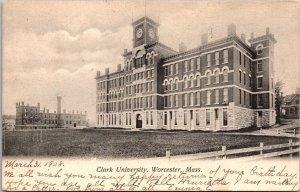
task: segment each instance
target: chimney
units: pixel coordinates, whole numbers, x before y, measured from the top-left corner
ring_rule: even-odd
[[[228,35],[229,37],[232,36],[236,35],[236,25],[234,24],[229,24],[228,27]]]
[[[101,72],[100,74],[100,71],[97,71],[96,75],[99,76],[100,76]]]
[[[269,35],[270,31],[269,27],[267,27],[266,30],[266,35]]]
[[[76,114],[79,114],[78,110],[77,109]]]
[[[242,35],[241,33],[241,38],[242,42],[244,42],[245,44],[246,40],[246,37],[244,33]]]
[[[209,34],[205,33],[201,35],[201,45],[206,45],[208,42],[208,35]]]
[[[255,38],[254,37],[254,33],[252,31],[251,35],[251,39]]]
[[[55,109],[54,112],[55,113],[56,113]]]
[[[24,101],[23,102],[22,100],[21,105],[24,106]]]
[[[120,72],[121,70],[121,64],[118,64],[117,67],[117,72]]]
[[[61,96],[57,96],[57,113],[60,114],[61,114],[61,98],[62,100]]]
[[[74,110],[72,110],[72,114],[74,114]]]
[[[179,52],[181,53],[187,51],[187,47],[186,46],[182,41],[179,45]]]
[[[105,75],[109,75],[109,68],[105,68]]]
[[[66,113],[66,109],[63,109],[63,113],[65,114]]]
[[[87,111],[85,111],[85,115],[87,115]]]
[[[38,101],[37,106],[39,110],[40,108],[40,103]]]
[[[128,49],[124,49],[124,54],[127,54],[128,51],[126,50]]]
[[[49,109],[47,109],[47,113],[49,113]]]
[[[20,106],[19,105],[19,103],[16,103],[16,107]]]
[[[43,110],[44,114],[46,110],[44,106]]]

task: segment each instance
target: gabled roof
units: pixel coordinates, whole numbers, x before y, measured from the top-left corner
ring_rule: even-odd
[[[284,102],[289,102],[293,101],[293,100],[297,95],[300,96],[297,94],[293,94],[289,95],[286,95],[284,99]]]

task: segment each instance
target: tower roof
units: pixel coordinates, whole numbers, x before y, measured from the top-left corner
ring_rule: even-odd
[[[152,19],[149,17],[145,16],[137,20],[132,23],[132,26],[135,26],[143,22],[147,22],[153,25],[158,27],[159,25],[160,24],[156,22]]]

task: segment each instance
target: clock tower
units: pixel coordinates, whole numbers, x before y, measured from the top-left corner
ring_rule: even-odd
[[[144,17],[132,23],[133,29],[133,47],[136,47],[145,44],[151,44],[158,41],[157,30],[159,24],[148,17]]]

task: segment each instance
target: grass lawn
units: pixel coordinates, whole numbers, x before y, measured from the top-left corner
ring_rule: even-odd
[[[127,158],[138,157],[143,158],[147,157],[164,156],[167,149],[171,149],[171,155],[187,154],[210,151],[221,150],[221,146],[227,146],[228,149],[259,146],[259,142],[264,142],[264,145],[287,143],[289,138],[283,137],[258,136],[248,135],[235,135],[219,133],[167,132],[153,132],[131,131],[90,129],[78,130],[73,130],[60,129],[56,130],[43,130],[43,142],[32,142],[32,136],[37,135],[38,131],[21,131],[5,132],[5,146],[4,155],[15,156],[57,156],[61,157],[66,156],[80,156],[106,158]]]

